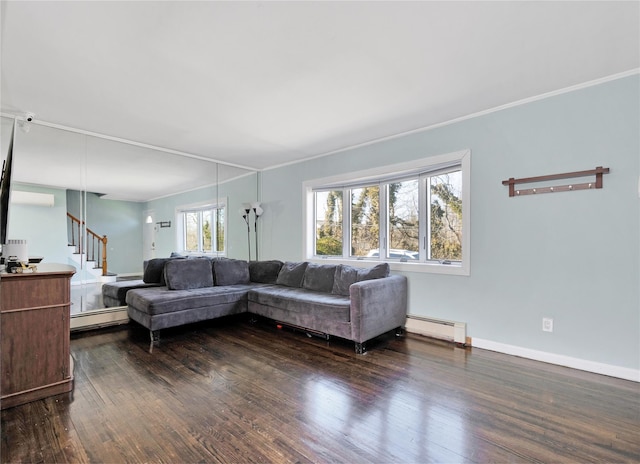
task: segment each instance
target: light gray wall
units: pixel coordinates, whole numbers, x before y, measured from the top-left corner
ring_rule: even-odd
[[[108,271],[118,274],[137,273],[142,272],[142,219],[143,203],[104,199],[94,193],[87,193],[87,226],[96,233],[107,236]]]
[[[639,222],[638,189],[640,141],[639,77],[635,75],[437,128],[262,173],[261,199],[264,204],[262,247],[264,259],[301,260],[302,256],[302,181],[467,149],[471,149],[471,275],[467,277],[406,272],[410,285],[409,313],[466,322],[471,337],[637,370],[640,366]],[[610,167],[611,173],[604,176],[604,189],[511,198],[501,180],[590,169],[598,166]],[[554,318],[554,333],[541,332],[542,316]]]
[[[9,207],[9,214],[7,239],[26,239],[30,256],[44,256],[43,262],[69,264],[69,257],[67,246],[66,202],[66,190],[49,188],[16,183],[12,183],[12,191],[19,191],[54,194],[54,207],[16,204],[11,203]]]

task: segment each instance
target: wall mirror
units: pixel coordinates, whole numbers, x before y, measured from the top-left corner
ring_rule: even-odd
[[[71,264],[78,269],[72,280],[72,328],[90,327],[126,320],[126,308],[104,308],[101,290],[103,283],[115,280],[141,279],[144,259],[167,256],[174,251],[182,251],[183,247],[180,237],[184,226],[179,211],[189,206],[219,202],[225,209],[215,220],[225,220],[224,255],[242,254],[242,219],[235,214],[241,203],[257,200],[257,173],[238,167],[220,164],[215,162],[42,124],[25,124],[18,120],[13,150],[12,194],[9,212],[8,239],[26,239],[30,256],[42,257],[44,262]],[[3,115],[1,130],[2,160],[6,157],[14,119]]]

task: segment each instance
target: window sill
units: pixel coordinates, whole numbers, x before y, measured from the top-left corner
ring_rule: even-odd
[[[328,257],[326,258],[312,257],[306,260],[318,264],[342,264],[354,267],[371,267],[384,262],[388,263],[392,271],[453,275],[468,276],[470,275],[468,268],[461,264],[456,263],[448,264],[416,262],[384,261],[368,259],[358,259],[336,258]]]

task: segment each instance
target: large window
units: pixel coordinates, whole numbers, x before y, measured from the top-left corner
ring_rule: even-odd
[[[221,254],[225,254],[226,245],[226,217],[226,202],[212,202],[202,205],[192,205],[179,208],[177,212],[178,230],[178,241],[180,250],[188,253]]]
[[[353,174],[355,179],[316,181],[307,184],[307,207],[314,211],[306,216],[313,222],[307,233],[309,258],[327,259],[331,258],[386,261],[458,268],[453,273],[468,274],[469,236],[468,224],[469,206],[469,151],[389,167],[387,173],[377,169],[373,176],[367,172]]]

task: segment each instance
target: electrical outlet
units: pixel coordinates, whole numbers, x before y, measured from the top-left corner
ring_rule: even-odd
[[[543,318],[542,321],[542,330],[546,332],[553,332],[553,319],[551,318]]]

